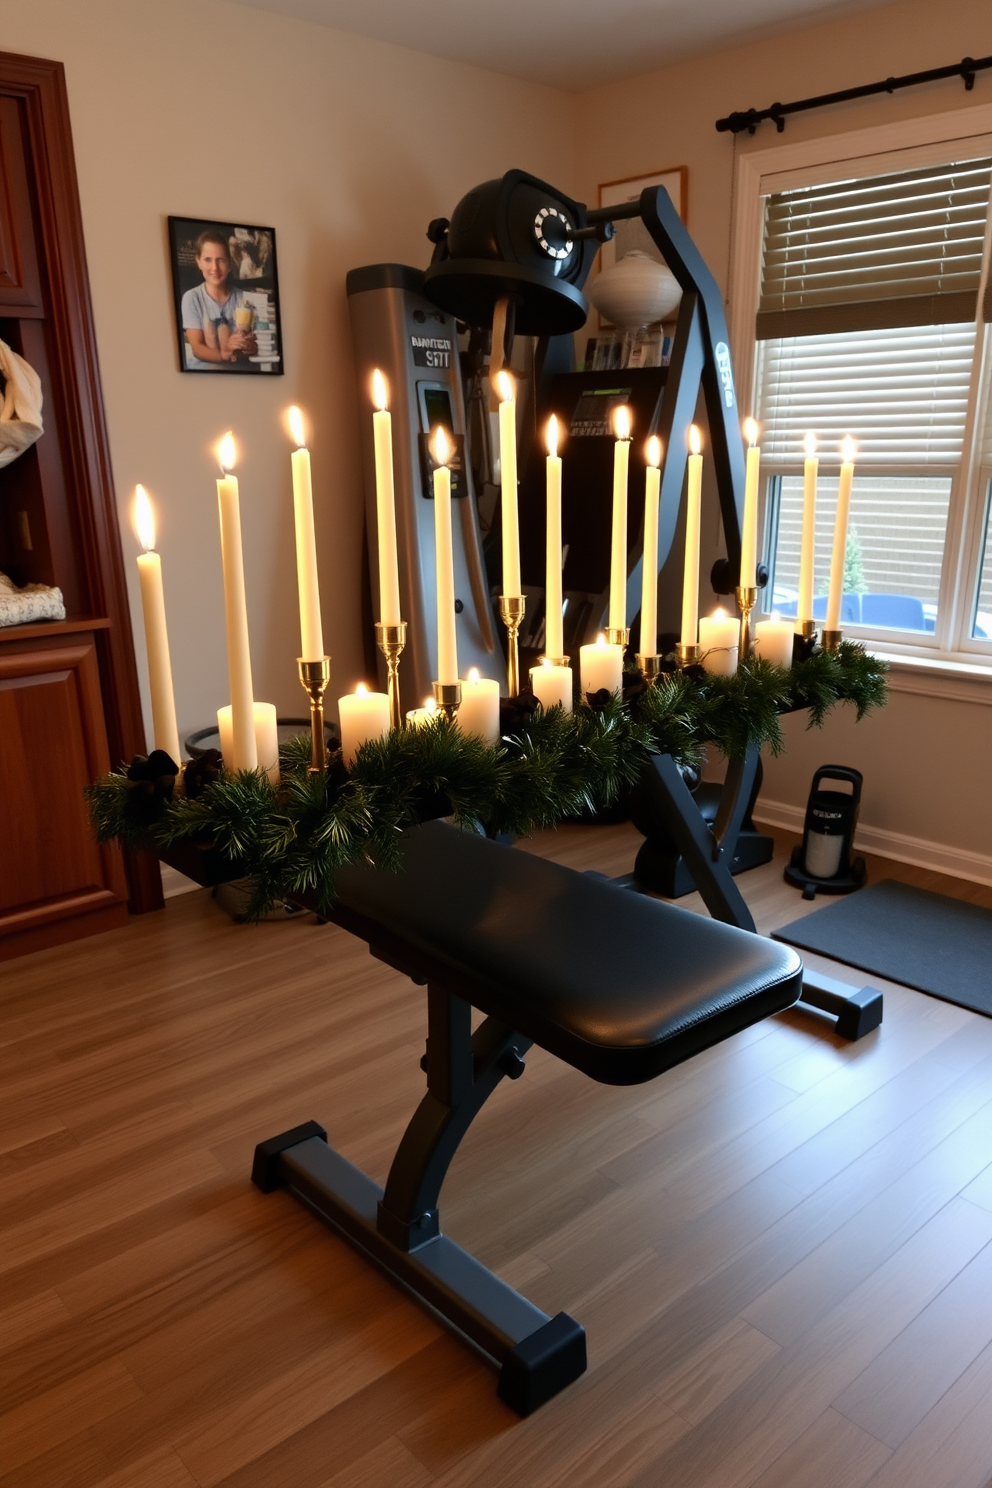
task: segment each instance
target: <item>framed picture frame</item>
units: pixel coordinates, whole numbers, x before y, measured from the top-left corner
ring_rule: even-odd
[[[223,220],[168,216],[168,228],[180,372],[198,374],[281,375],[283,371],[275,228],[245,225]]]

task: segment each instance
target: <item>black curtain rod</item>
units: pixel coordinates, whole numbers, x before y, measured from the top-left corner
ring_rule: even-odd
[[[967,91],[973,90],[976,72],[992,67],[992,56],[979,59],[966,57],[956,64],[886,79],[877,83],[856,87],[786,104],[774,103],[767,109],[734,112],[716,122],[716,131],[738,133],[746,130],[753,136],[758,124],[767,119],[773,119],[780,134],[784,129],[786,115],[814,109],[841,102],[883,93],[892,93],[899,89],[953,77],[962,77]]]

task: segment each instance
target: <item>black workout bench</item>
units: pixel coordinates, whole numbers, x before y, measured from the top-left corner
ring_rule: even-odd
[[[265,1193],[284,1186],[434,1310],[500,1367],[498,1395],[519,1414],[528,1414],[582,1374],[586,1366],[585,1330],[565,1312],[549,1318],[439,1231],[438,1198],[449,1164],[470,1123],[503,1077],[518,1078],[528,1049],[536,1043],[601,1083],[620,1085],[643,1083],[799,999],[803,966],[794,950],[675,907],[624,892],[599,879],[434,821],[406,834],[399,874],[357,865],[338,874],[332,920],[369,943],[370,953],[428,988],[427,1091],[403,1135],[383,1190],[333,1150],[319,1124],[311,1121],[257,1146],[251,1178]],[[487,1015],[473,1035],[471,1007]]]

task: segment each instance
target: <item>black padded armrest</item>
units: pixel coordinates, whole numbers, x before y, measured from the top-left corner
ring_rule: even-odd
[[[641,1083],[799,999],[803,965],[793,949],[615,887],[562,866],[435,821],[408,832],[403,841],[403,870],[396,875],[359,864],[340,871],[335,882],[338,898],[330,917],[369,942],[372,952],[420,981],[428,979],[510,1026],[598,1081],[619,1085]]]

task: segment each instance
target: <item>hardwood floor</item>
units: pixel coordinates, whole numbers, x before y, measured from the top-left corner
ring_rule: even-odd
[[[255,1141],[311,1117],[323,1121],[335,1146],[380,1181],[421,1088],[424,995],[342,931],[306,920],[239,928],[201,891],[109,934],[10,963],[0,973],[5,1069],[0,1175],[4,1200],[1,1488],[481,1488],[512,1483],[538,1488],[986,1488],[992,1468],[992,1020],[887,983],[884,1026],[855,1046],[839,1042],[827,1022],[797,1012],[769,1020],[641,1088],[600,1087],[538,1049],[529,1056],[524,1079],[500,1087],[464,1143],[445,1188],[444,1228],[549,1312],[567,1309],[587,1326],[591,1368],[579,1383],[524,1422],[496,1401],[493,1373],[285,1194],[261,1195],[247,1181]],[[524,847],[583,868],[628,872],[638,837],[625,826],[544,834]],[[782,833],[776,862],[739,880],[763,931],[807,908],[780,876],[789,839]],[[876,859],[871,870],[992,905],[992,891]],[[853,983],[858,973],[816,962]]]

